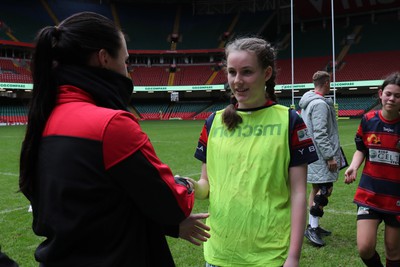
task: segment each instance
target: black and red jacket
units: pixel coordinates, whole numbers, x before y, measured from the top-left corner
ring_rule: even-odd
[[[174,266],[165,235],[178,236],[178,224],[190,214],[193,204],[193,193],[189,194],[185,186],[176,184],[170,168],[161,162],[157,156],[147,136],[141,129],[135,117],[126,111],[99,106],[89,91],[76,87],[73,82],[59,86],[58,100],[44,130],[37,162],[37,179],[31,200],[33,208],[33,229],[36,234],[46,238],[35,251],[35,258],[44,267],[83,267]],[[97,84],[88,82],[88,87]]]

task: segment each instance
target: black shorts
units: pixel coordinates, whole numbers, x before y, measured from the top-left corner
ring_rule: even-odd
[[[385,224],[393,227],[400,228],[400,215],[395,215],[381,212],[367,207],[357,205],[357,220],[372,219],[378,219],[380,224],[384,220]]]

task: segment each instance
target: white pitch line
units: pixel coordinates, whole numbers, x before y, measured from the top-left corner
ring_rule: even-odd
[[[0,175],[9,176],[17,176],[19,175],[15,173],[5,172],[0,172]]]
[[[324,209],[325,212],[334,214],[343,215],[347,215],[356,216],[356,211],[340,211],[332,209]],[[1,211],[0,210],[0,214],[5,214],[13,212],[18,211],[25,209],[28,211],[28,208],[30,207],[19,207],[17,208],[12,209],[8,209]]]
[[[336,214],[341,215],[352,215],[356,216],[357,214],[357,212],[355,208],[354,211],[340,211],[332,209],[324,209],[324,212]]]
[[[340,211],[333,209],[324,209],[324,211],[329,213],[341,215],[352,215],[356,216],[356,211]],[[4,211],[0,211],[0,214],[4,214],[12,212],[17,211],[24,209],[27,209],[28,211],[28,207],[19,207],[19,208],[3,210]],[[202,174],[199,172],[195,172],[197,173],[185,174],[181,176],[186,177],[190,177]],[[13,176],[17,176],[17,174],[11,173],[4,173],[0,172],[0,175],[6,175]]]
[[[356,143],[350,143],[346,144],[342,144],[340,145],[344,147],[347,146],[356,145],[354,144]]]
[[[19,208],[9,209],[5,209],[7,210],[0,211],[0,214],[5,214],[13,212],[18,211],[25,209],[28,211],[28,208],[30,207],[17,207]]]

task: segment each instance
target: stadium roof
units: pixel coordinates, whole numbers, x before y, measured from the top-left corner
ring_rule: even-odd
[[[96,0],[97,2],[104,3],[115,3],[156,4],[188,4],[192,5],[195,13],[228,13],[242,11],[248,11],[252,12],[266,10],[275,10],[283,6],[290,6],[290,0]]]

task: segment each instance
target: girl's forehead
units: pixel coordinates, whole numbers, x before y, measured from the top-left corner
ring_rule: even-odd
[[[249,64],[253,65],[257,63],[257,58],[255,53],[251,51],[237,50],[235,50],[230,52],[227,58],[227,62],[229,66],[230,62],[232,64]]]
[[[228,58],[233,57],[255,57],[256,55],[254,51],[246,50],[233,50],[229,52],[228,57]]]
[[[390,91],[394,93],[400,93],[400,86],[395,84],[388,84],[387,86],[383,88],[383,91]]]

